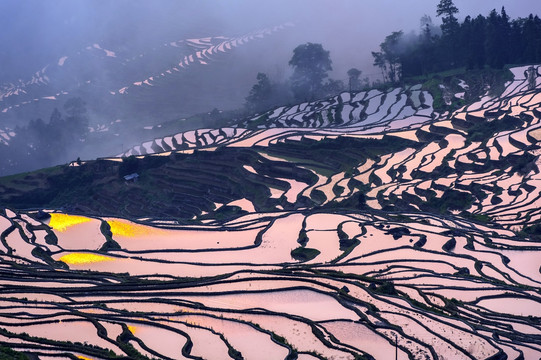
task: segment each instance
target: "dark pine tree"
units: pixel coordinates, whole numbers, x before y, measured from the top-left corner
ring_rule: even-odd
[[[298,101],[312,100],[323,95],[325,91],[323,87],[323,82],[328,76],[328,72],[332,70],[332,63],[329,51],[324,50],[321,44],[307,43],[295,47],[293,55],[288,64],[293,67],[293,74],[291,78],[291,84],[294,97]]]

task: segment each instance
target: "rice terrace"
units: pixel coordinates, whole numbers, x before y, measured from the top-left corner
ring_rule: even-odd
[[[228,36],[192,37],[157,48],[152,61],[122,53],[128,47],[99,45],[77,55],[81,63],[68,69],[71,55],[45,80],[0,86],[0,108],[5,108],[1,148],[0,211],[0,359],[352,359],[541,360],[541,21],[536,15],[512,20],[502,9],[485,16],[459,18],[452,0],[429,5],[443,21],[440,27],[426,21],[419,34],[391,33],[371,57],[380,80],[360,80],[360,70],[350,68],[348,84],[328,78],[329,52],[312,42],[297,46],[288,65],[293,73],[284,83],[259,73],[243,107],[208,111],[170,120],[173,81],[194,81],[209,68],[232,69],[239,53],[257,58],[265,42],[301,26],[294,21]],[[111,61],[126,71],[118,84],[141,78],[113,94],[99,95],[105,87],[77,77],[92,52],[101,66]],[[58,108],[64,87],[78,96],[67,101],[63,114],[55,109],[49,123],[34,121],[18,126],[8,125],[13,111],[35,117],[44,96],[54,89]],[[59,152],[69,156],[74,144],[111,152],[67,161],[45,155]],[[152,96],[167,109],[155,120],[138,114],[137,104]],[[95,119],[107,119],[120,108],[132,112],[133,120],[113,121],[107,129]],[[34,125],[43,135],[56,125],[58,139],[39,140],[30,136]],[[514,51],[496,52],[490,46],[496,39]],[[483,58],[474,40],[483,28]],[[133,131],[129,140],[117,147],[123,132]],[[41,96],[41,101],[22,105],[26,97]],[[419,54],[430,54],[431,62],[423,62]],[[70,141],[61,127],[76,135]],[[308,66],[301,56],[312,54]],[[453,44],[464,50],[459,57]],[[142,61],[131,69],[130,61]]]

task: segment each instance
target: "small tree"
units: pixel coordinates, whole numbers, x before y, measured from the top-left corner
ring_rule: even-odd
[[[71,141],[77,141],[85,138],[88,132],[89,120],[86,114],[87,111],[85,102],[81,98],[77,97],[68,99],[64,105],[64,109],[68,115],[64,122],[62,131],[63,131],[66,137],[71,139]],[[54,114],[51,119],[51,123],[54,123],[53,117],[58,115]]]
[[[355,68],[351,68],[347,73],[349,79],[348,83],[349,87],[349,91],[359,91],[361,87],[360,75],[363,73],[359,70]]]
[[[437,17],[442,16],[442,20],[443,24],[441,26],[443,36],[451,36],[455,34],[459,27],[459,24],[457,19],[454,15],[459,12],[458,8],[455,6],[452,0],[440,0],[440,2],[437,6]]]
[[[249,94],[246,98],[246,107],[249,111],[254,112],[259,112],[267,109],[271,103],[272,91],[272,86],[270,81],[268,77],[265,73],[257,73],[257,82],[251,89]]]
[[[294,71],[291,80],[291,85],[294,96],[297,101],[311,100],[315,98],[323,95],[323,80],[328,77],[328,71],[332,71],[332,63],[329,51],[324,50],[321,44],[308,43],[298,46],[294,49],[293,56],[288,64],[293,67]]]
[[[432,31],[433,25],[432,20],[430,16],[425,14],[425,15],[421,17],[420,21],[420,25],[422,34],[421,39],[422,43],[430,43],[432,40]]]
[[[322,91],[321,95],[325,96],[334,95],[338,94],[345,90],[345,86],[343,82],[344,81],[339,80],[329,79],[322,87]]]
[[[390,35],[386,37],[384,42],[380,44],[380,52],[372,52],[372,56],[374,57],[374,65],[380,67],[385,81],[389,81],[392,83],[397,83],[401,76],[401,68],[400,57],[401,53],[400,42],[403,35],[402,30],[397,32],[394,32]]]
[[[220,121],[223,120],[223,116],[221,111],[216,108],[212,108],[214,109],[208,114],[212,125],[219,125]]]

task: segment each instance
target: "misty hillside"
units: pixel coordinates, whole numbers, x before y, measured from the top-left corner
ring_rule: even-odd
[[[156,44],[151,48],[139,51],[123,47],[113,48],[93,43],[73,53],[60,53],[55,63],[46,64],[40,69],[24,78],[9,81],[0,85],[0,121],[6,128],[2,141],[8,142],[10,130],[32,119],[50,115],[54,108],[61,109],[68,98],[79,97],[85,100],[92,121],[91,126],[97,131],[117,125],[117,134],[124,127],[116,124],[118,120],[129,123],[128,127],[153,125],[157,122],[186,116],[216,108],[223,109],[237,108],[241,105],[256,71],[246,67],[268,46],[274,46],[281,36],[287,36],[287,30],[293,24],[283,24],[231,37],[221,36],[185,39]],[[234,81],[238,83],[234,92],[228,84]]]
[[[78,158],[93,158],[115,154],[142,141],[148,136],[147,130],[164,123],[174,122],[176,129],[193,129],[208,123],[219,125],[219,119],[208,118],[207,113],[241,108],[258,71],[265,67],[264,62],[257,61],[258,57],[288,43],[287,39],[295,28],[292,23],[285,23],[225,37],[221,31],[214,36],[168,39],[155,39],[153,44],[145,46],[131,42],[121,46],[108,46],[103,43],[91,43],[74,51],[59,52],[55,60],[20,78],[12,78],[0,84],[0,156],[0,172],[5,175],[68,162]],[[75,98],[79,102],[77,116],[69,109]],[[199,119],[195,114],[202,114],[203,119]],[[203,29],[198,33],[209,33]]]

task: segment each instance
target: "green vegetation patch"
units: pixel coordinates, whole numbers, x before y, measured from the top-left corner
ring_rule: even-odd
[[[441,197],[442,198],[433,197],[426,203],[430,209],[438,211],[441,213],[444,213],[449,210],[465,210],[469,208],[473,202],[473,196],[469,193],[451,189],[447,189]]]
[[[1,346],[0,347],[0,360],[28,360],[29,358],[24,353],[18,352],[9,348]]]
[[[497,119],[490,121],[483,120],[475,122],[468,130],[468,134],[467,139],[473,142],[481,142],[487,140],[492,135],[499,132],[516,129],[523,125],[523,121],[515,117],[509,116],[505,116],[501,119]]]
[[[313,259],[319,255],[320,251],[316,249],[303,247],[299,247],[291,251],[291,255],[293,259],[300,261],[308,261]]]
[[[530,237],[535,240],[541,240],[541,223],[538,223],[527,226],[526,225],[520,233],[521,235]]]

